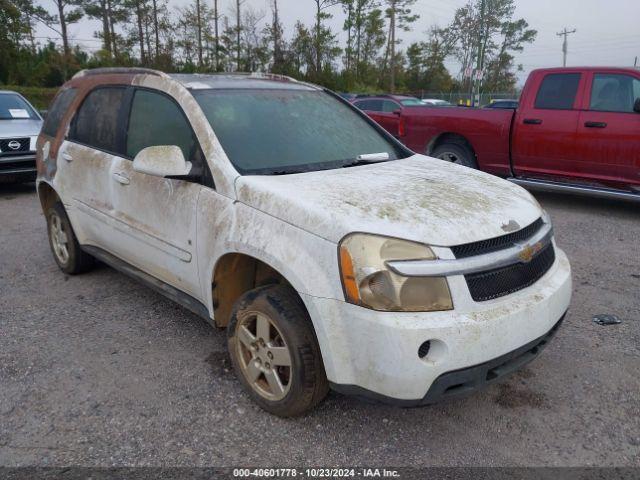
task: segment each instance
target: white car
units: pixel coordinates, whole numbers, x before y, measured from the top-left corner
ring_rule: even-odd
[[[140,280],[220,327],[228,327],[228,348],[234,367],[247,392],[266,410],[281,417],[302,414],[322,400],[330,387],[338,391],[404,406],[425,404],[471,391],[502,378],[535,357],[557,329],[569,306],[571,291],[570,265],[565,255],[555,244],[550,220],[533,197],[522,188],[488,174],[413,153],[353,107],[322,88],[274,75],[172,75],[141,69],[107,69],[79,73],[60,90],[38,140],[38,193],[46,216],[53,257],[63,271],[72,274],[88,270],[95,257]]]
[[[422,99],[422,102],[427,105],[432,106],[453,106],[450,102],[440,99]]]

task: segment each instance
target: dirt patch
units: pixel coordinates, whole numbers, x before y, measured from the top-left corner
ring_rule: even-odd
[[[220,377],[226,376],[232,374],[232,367],[228,352],[224,351],[213,351],[204,361],[210,365],[215,376]]]
[[[494,400],[495,403],[504,408],[512,408],[527,407],[542,408],[546,402],[546,396],[540,393],[534,392],[528,389],[512,385],[507,383],[498,385],[498,393]]]

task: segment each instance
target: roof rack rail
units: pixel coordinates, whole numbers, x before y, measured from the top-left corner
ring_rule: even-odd
[[[259,79],[287,81],[291,82],[300,83],[298,80],[292,77],[280,74],[271,73],[255,72],[212,72],[210,73],[204,72],[202,73],[195,73],[190,75],[217,76],[238,76],[254,78]]]
[[[154,75],[162,77],[169,77],[165,73],[157,70],[138,67],[103,67],[105,68],[88,69],[82,70],[76,73],[72,78],[74,79],[88,76],[114,74],[143,74]]]

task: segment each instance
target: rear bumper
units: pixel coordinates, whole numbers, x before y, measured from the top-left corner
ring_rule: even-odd
[[[556,334],[566,315],[563,315],[550,331],[541,337],[511,352],[481,364],[445,373],[441,375],[434,381],[424,397],[416,400],[404,400],[386,396],[355,385],[343,385],[331,383],[331,388],[340,393],[371,401],[402,407],[414,407],[432,404],[440,401],[469,395],[491,384],[499,381],[518,370],[536,358]]]

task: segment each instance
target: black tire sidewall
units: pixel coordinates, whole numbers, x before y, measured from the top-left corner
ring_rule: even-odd
[[[327,394],[328,386],[318,346],[309,316],[294,290],[281,285],[273,285],[258,288],[244,294],[236,303],[232,311],[227,333],[229,354],[236,374],[245,389],[254,401],[265,410],[277,416],[286,417],[298,416],[312,408]],[[291,377],[291,384],[288,392],[284,398],[276,401],[268,400],[253,389],[247,380],[237,359],[236,340],[236,332],[240,318],[247,312],[257,311],[270,317],[284,338],[292,360]]]
[[[477,169],[477,164],[473,153],[464,145],[453,143],[446,143],[435,148],[430,156],[436,158],[444,152],[450,152],[455,154],[460,160],[456,164],[465,166],[471,168]]]

